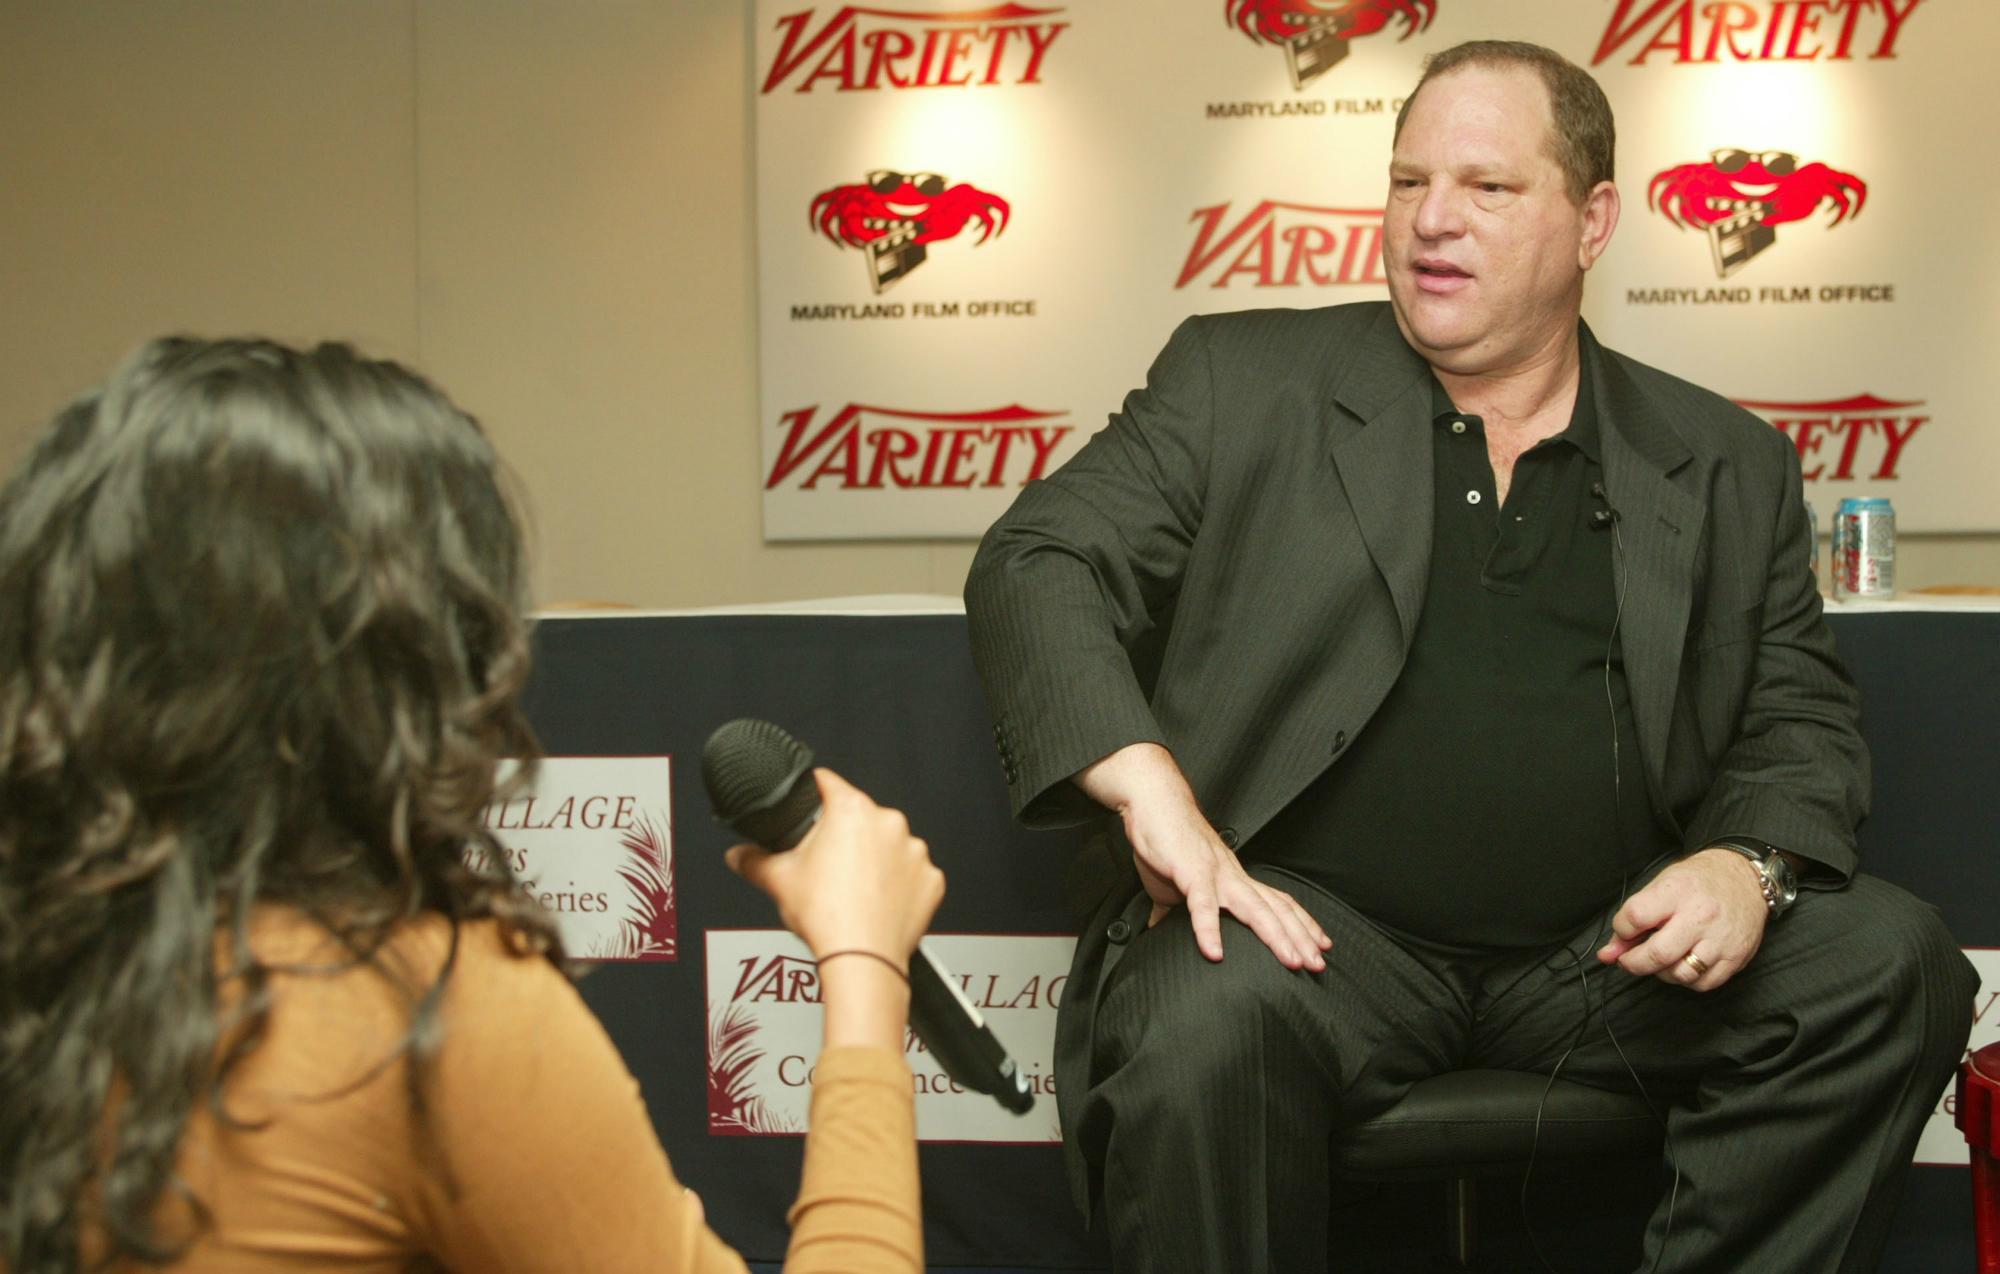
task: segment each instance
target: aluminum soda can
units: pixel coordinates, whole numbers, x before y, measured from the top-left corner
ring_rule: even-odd
[[[1843,498],[1835,514],[1833,532],[1833,595],[1838,598],[1882,599],[1894,596],[1895,538],[1895,514],[1888,498]]]

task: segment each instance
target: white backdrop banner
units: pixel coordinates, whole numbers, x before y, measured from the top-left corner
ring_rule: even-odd
[[[483,821],[499,842],[524,893],[536,899],[556,922],[565,950],[571,958],[647,962],[676,960],[678,948],[670,757],[551,757],[542,758],[532,789],[506,800],[489,803]],[[516,763],[508,760],[499,771],[502,783],[515,772]],[[481,851],[468,848],[467,855],[476,860]]]
[[[709,1130],[712,1136],[797,1135],[805,1131],[823,1030],[817,963],[801,940],[784,930],[713,929],[706,932]],[[905,1058],[912,1072],[918,1138],[930,1142],[1044,1143],[1060,1140],[1053,1061],[1055,1023],[1075,942],[1071,936],[996,934],[931,935],[921,945],[950,975],[1018,1065],[1037,1101],[1025,1115],[1010,1114],[990,1096],[968,1091],[948,1077],[913,1032],[905,1032]]]
[[[1983,352],[2000,348],[2000,245],[1949,210],[1989,208],[2000,193],[2000,141],[1963,107],[2000,39],[2000,5],[1969,0],[1075,0],[1064,3],[842,5],[756,0],[755,26],[762,475],[768,539],[977,537],[1026,482],[1061,464],[1137,384],[1176,322],[1190,313],[1382,299],[1381,220],[1394,116],[1427,54],[1476,37],[1549,44],[1598,76],[1617,112],[1623,224],[1588,286],[1586,316],[1605,343],[1734,398],[1792,438],[1824,524],[1841,496],[1891,496],[1905,531],[2000,530],[2000,435],[1975,408]]]

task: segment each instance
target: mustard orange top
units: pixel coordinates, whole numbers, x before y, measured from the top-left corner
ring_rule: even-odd
[[[230,1114],[260,1128],[228,1129],[201,1107],[180,1146],[180,1172],[214,1219],[176,1270],[224,1272],[338,1268],[353,1274],[443,1268],[466,1271],[743,1271],[745,1263],[705,1225],[699,1200],[675,1180],[632,1077],[609,1038],[566,979],[543,958],[514,956],[491,921],[465,925],[440,1016],[443,1040],[427,1084],[431,1150],[417,1132],[401,1060],[381,1066],[410,1020],[407,994],[373,969],[274,974],[268,1038],[232,1075],[225,1090]],[[818,1064],[801,1190],[793,1207],[787,1271],[922,1271],[921,1236],[911,1074],[900,1055],[885,1049],[828,1049]],[[337,947],[315,926],[280,913],[259,917],[252,944],[268,962],[339,964]],[[448,929],[441,918],[408,927],[384,952],[418,989],[429,985],[447,951]]]

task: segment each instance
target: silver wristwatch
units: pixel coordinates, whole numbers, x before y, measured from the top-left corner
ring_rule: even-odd
[[[1726,849],[1743,855],[1755,864],[1770,918],[1775,919],[1792,906],[1797,899],[1798,891],[1796,875],[1789,861],[1774,847],[1763,841],[1744,836],[1711,842],[1706,848]]]

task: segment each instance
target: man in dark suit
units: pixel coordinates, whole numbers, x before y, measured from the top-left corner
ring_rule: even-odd
[[[1398,122],[1383,243],[1391,303],[1189,319],[1109,425],[1048,481],[1031,484],[984,540],[966,590],[973,640],[1017,814],[1036,825],[1114,811],[1116,877],[1080,939],[1056,1046],[1064,1129],[1082,1205],[1103,1214],[1120,1270],[1309,1271],[1325,1265],[1328,1141],[1432,1074],[1472,1065],[1546,1072],[1666,1098],[1677,1191],[1647,1232],[1647,1269],[1691,1271],[1871,1269],[1921,1127],[1965,1046],[1976,978],[1931,909],[1854,868],[1868,775],[1855,695],[1819,614],[1797,457],[1784,436],[1716,395],[1600,347],[1579,320],[1583,282],[1618,223],[1610,108],[1588,74],[1537,46],[1480,42],[1435,57]]]

